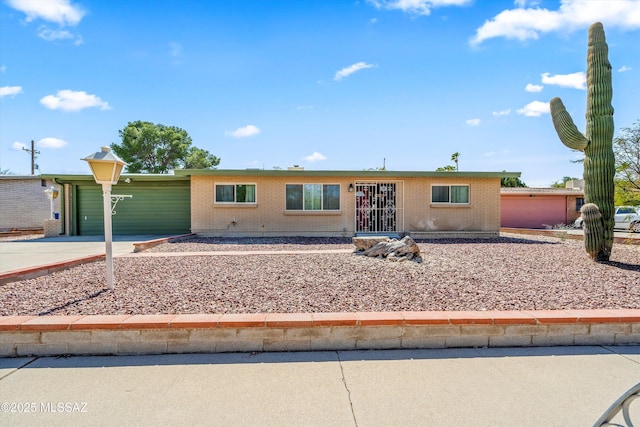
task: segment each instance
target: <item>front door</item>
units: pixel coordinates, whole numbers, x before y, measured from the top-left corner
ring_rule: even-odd
[[[392,182],[364,182],[360,183],[356,183],[356,233],[394,233],[398,231],[397,195],[398,191],[398,183]]]

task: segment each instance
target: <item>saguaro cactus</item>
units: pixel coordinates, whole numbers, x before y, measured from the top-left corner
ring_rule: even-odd
[[[585,156],[584,163],[585,202],[595,205],[602,216],[595,214],[592,206],[588,216],[583,214],[584,227],[591,231],[585,234],[585,247],[595,261],[609,261],[613,242],[614,210],[614,184],[615,166],[612,142],[614,130],[612,99],[612,89],[611,66],[608,59],[608,49],[602,24],[598,22],[591,25],[588,33],[586,133],[581,135],[559,97],[552,99],[550,103],[551,115],[555,129],[564,145],[572,149],[583,151]],[[592,221],[602,222],[602,227]],[[596,237],[594,230],[598,230]]]

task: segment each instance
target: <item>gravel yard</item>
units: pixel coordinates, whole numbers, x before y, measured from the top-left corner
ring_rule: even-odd
[[[585,253],[582,242],[549,237],[513,235],[506,234],[497,239],[418,241],[424,262],[394,262],[348,253],[314,253],[278,254],[277,251],[306,251],[334,249],[354,249],[350,239],[328,238],[228,238],[220,239],[192,238],[160,245],[136,256],[115,258],[115,291],[105,291],[105,262],[90,263],[34,279],[0,285],[0,315],[146,314],[205,313],[307,312],[558,309],[640,308],[640,245],[614,245],[612,261],[606,264],[593,263]],[[204,255],[200,252],[237,252],[237,254]],[[270,251],[268,254],[241,254],[247,251]]]

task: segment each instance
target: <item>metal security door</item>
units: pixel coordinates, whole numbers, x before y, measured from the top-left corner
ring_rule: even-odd
[[[390,233],[398,231],[397,194],[398,184],[393,182],[370,182],[368,183],[356,183],[356,232],[361,233]]]

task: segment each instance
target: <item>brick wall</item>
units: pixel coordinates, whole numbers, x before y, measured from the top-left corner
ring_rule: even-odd
[[[359,182],[381,182],[380,177],[369,179],[365,176],[360,178],[346,177],[273,177],[255,176],[231,177],[193,176],[191,180],[192,232],[203,235],[268,236],[296,235],[351,236],[355,233],[355,193],[348,191],[349,185]],[[397,183],[398,197],[397,201],[399,232],[406,232],[412,235],[445,231],[498,233],[500,226],[500,178],[399,178],[389,175],[384,181]],[[297,212],[285,211],[285,184],[304,184],[302,183],[339,184],[341,191],[340,212]],[[256,184],[256,203],[243,206],[214,204],[214,189],[216,184]],[[458,206],[445,206],[431,204],[431,184],[448,185],[470,185],[470,204]]]
[[[43,190],[55,184],[51,180],[42,180],[36,176],[15,176],[7,175],[5,176],[0,176],[0,229],[31,228],[43,228],[44,220],[50,219],[50,202]],[[54,202],[54,212],[60,212],[60,196]],[[55,186],[60,190],[59,186]]]
[[[0,357],[97,354],[204,353],[224,352],[380,349],[559,346],[576,345],[640,345],[640,310],[623,309],[617,310],[498,311],[474,312],[393,312],[254,314],[117,315],[63,316],[20,316],[0,317]]]

